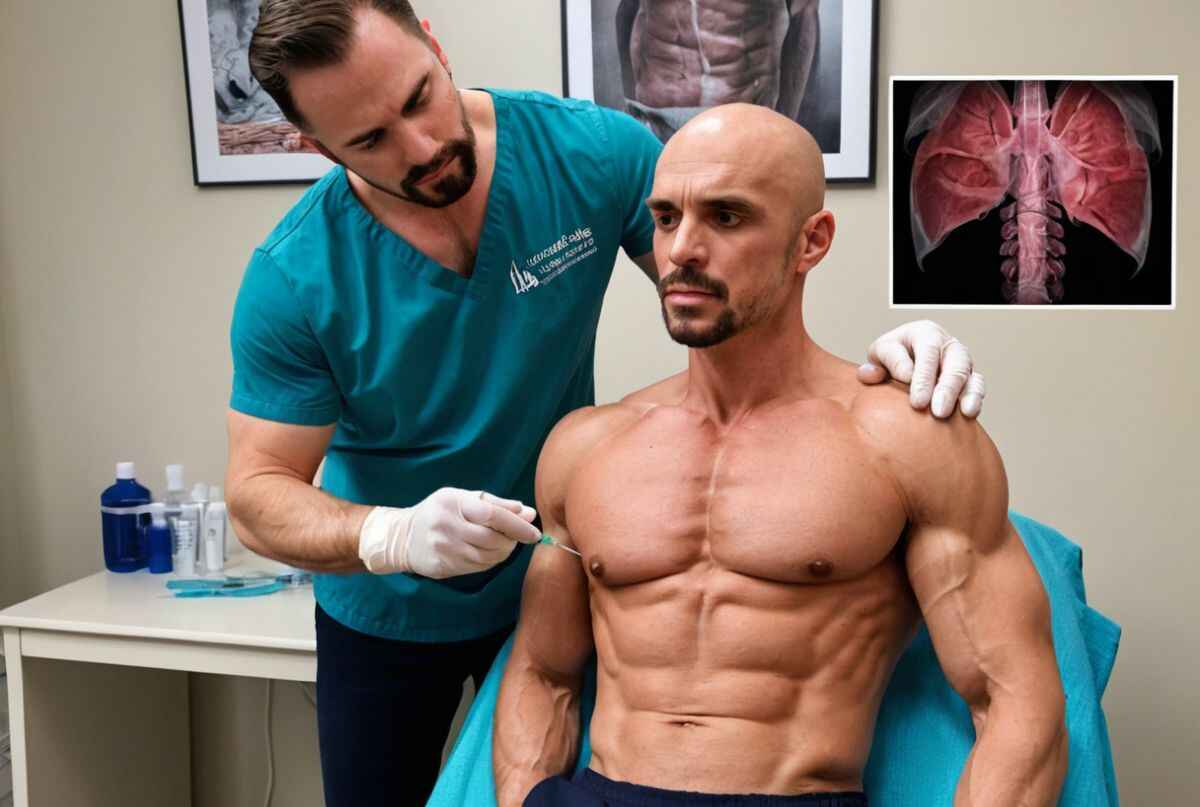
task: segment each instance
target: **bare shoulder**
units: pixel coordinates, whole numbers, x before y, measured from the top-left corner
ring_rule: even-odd
[[[856,393],[849,408],[851,415],[864,439],[873,449],[903,495],[911,521],[917,524],[955,522],[976,517],[984,510],[1002,518],[1007,509],[1007,479],[1000,453],[979,423],[956,412],[947,419],[934,418],[927,410],[913,410],[909,402],[907,387],[896,382],[866,387]]]
[[[638,421],[646,411],[654,408],[654,404],[622,402],[612,404],[586,407],[573,411],[561,419],[552,430],[545,443],[538,461],[535,486],[540,509],[561,507],[569,483],[576,470],[598,446]]]
[[[682,400],[686,392],[688,374],[685,370],[646,387],[629,394],[622,399],[621,403],[638,405],[651,404],[674,404]]]
[[[962,447],[981,441],[990,443],[983,428],[976,420],[965,417],[958,411],[946,419],[935,418],[928,409],[914,410],[910,404],[908,386],[893,381],[875,385],[861,385],[849,402],[849,411],[856,424],[866,437],[890,455],[915,461],[927,456],[933,458],[957,447]]]

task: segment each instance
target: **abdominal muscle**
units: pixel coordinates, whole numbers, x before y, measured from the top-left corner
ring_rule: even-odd
[[[642,10],[635,21],[630,45],[639,102],[657,108],[704,106],[741,101],[773,106],[779,91],[781,49],[788,25],[786,4],[781,0],[658,0],[642,3]]]
[[[712,793],[792,794],[860,789],[879,704],[895,663],[917,624],[917,610],[898,559],[894,556],[858,579],[819,584],[796,584],[753,578],[709,564],[699,564],[682,573],[621,588],[592,584],[593,623],[598,656],[597,700],[591,725],[592,769],[611,779],[667,789]]]

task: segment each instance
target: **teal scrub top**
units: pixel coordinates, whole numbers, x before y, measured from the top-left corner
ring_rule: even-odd
[[[594,402],[593,353],[602,300],[619,246],[633,257],[652,251],[653,222],[645,206],[661,144],[648,130],[628,116],[585,102],[535,93],[490,90],[496,113],[497,155],[474,271],[466,278],[427,258],[371,216],[351,192],[344,169],[336,167],[310,188],[254,253],[243,277],[232,320],[233,409],[255,417],[292,424],[336,426],[326,457],[321,488],[338,497],[368,505],[411,506],[442,486],[484,490],[533,504],[535,467],[542,444],[553,426],[566,413]],[[523,545],[492,570],[438,581],[413,574],[324,574],[315,576],[316,601],[337,621],[366,634],[410,641],[455,641],[479,637],[512,625],[517,618],[522,580],[532,549]]]

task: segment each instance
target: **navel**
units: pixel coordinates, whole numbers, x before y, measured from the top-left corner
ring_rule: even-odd
[[[818,559],[808,563],[808,571],[814,578],[823,579],[830,577],[834,569],[832,562],[822,559]]]

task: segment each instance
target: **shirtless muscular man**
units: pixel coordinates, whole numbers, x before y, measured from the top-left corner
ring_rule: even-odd
[[[551,546],[538,547],[526,577],[520,623],[497,705],[493,752],[499,805],[651,805],[722,804],[865,806],[862,782],[878,708],[898,657],[924,618],[947,679],[969,706],[977,737],[956,791],[958,807],[1054,805],[1066,771],[1064,697],[1053,649],[1047,599],[1035,568],[1007,517],[1007,484],[1001,458],[979,424],[958,415],[939,422],[912,411],[900,386],[864,387],[855,381],[855,367],[815,345],[803,326],[802,295],[807,273],[826,255],[834,233],[834,216],[826,209],[820,149],[802,127],[762,107],[739,104],[703,112],[670,140],[658,163],[649,205],[656,221],[654,247],[664,319],[672,338],[690,347],[687,371],[611,405],[580,409],[560,421],[545,445],[537,472],[537,499],[546,532],[582,552],[582,560]],[[593,649],[598,661],[589,768],[568,780],[580,737],[578,701],[582,673]]]

